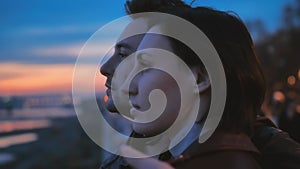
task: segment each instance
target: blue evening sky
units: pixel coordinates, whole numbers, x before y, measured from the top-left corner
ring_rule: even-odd
[[[102,26],[111,21],[125,15],[123,5],[125,0],[67,0],[0,0],[0,62],[10,62],[38,64],[74,63],[77,55],[78,50],[91,35]],[[236,12],[244,21],[249,21],[259,19],[263,21],[268,31],[273,32],[282,27],[282,10],[285,5],[295,0],[199,0],[193,5],[198,5],[209,6],[221,10],[228,10]]]

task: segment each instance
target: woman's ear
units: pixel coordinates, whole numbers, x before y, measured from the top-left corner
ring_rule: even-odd
[[[199,94],[206,92],[208,89],[209,91],[210,86],[211,86],[208,74],[203,68],[200,67],[202,66],[196,65],[191,67],[191,71],[192,71],[195,77],[197,84],[199,92]]]
[[[196,122],[204,122],[201,120],[205,120],[207,115],[209,111],[211,100],[211,88],[210,90],[211,85],[208,74],[204,68],[201,65],[191,66],[191,70],[194,75],[197,85],[194,87],[199,89],[195,91],[195,95],[196,94],[198,93],[201,97],[201,105],[199,108],[198,117],[197,115]]]

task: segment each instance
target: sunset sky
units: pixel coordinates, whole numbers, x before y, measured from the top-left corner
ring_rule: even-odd
[[[125,15],[123,5],[125,0],[93,0],[89,1],[81,0],[28,0],[24,1],[18,0],[1,0],[0,3],[0,90],[0,96],[7,95],[42,94],[49,93],[70,93],[72,88],[72,78],[74,65],[81,48],[91,35],[100,28],[111,21]],[[195,5],[209,6],[221,10],[228,10],[236,12],[244,21],[251,21],[257,19],[262,20],[269,32],[273,32],[282,27],[282,9],[285,5],[294,1],[294,0],[222,0],[197,0]],[[99,72],[96,75],[96,87],[99,91],[103,90],[103,83],[105,79]],[[103,50],[107,46],[97,46],[95,50]],[[106,37],[108,42],[110,37]]]

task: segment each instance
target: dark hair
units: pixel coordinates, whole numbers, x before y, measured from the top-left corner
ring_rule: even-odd
[[[127,14],[131,14],[143,12],[162,12],[175,15],[187,20],[197,26],[202,31],[203,31],[213,44],[219,55],[224,68],[227,82],[227,96],[225,108],[219,128],[229,131],[250,133],[254,121],[261,108],[266,89],[264,76],[258,59],[256,55],[252,39],[246,27],[240,19],[228,13],[205,7],[192,7],[179,0],[132,0],[125,3]],[[175,52],[185,54],[189,54],[194,55],[190,51],[191,49],[178,47],[182,44],[176,42],[174,48]],[[195,64],[194,56],[189,56],[193,63]],[[188,59],[182,59],[189,64]],[[201,62],[198,58],[197,64],[201,64]]]

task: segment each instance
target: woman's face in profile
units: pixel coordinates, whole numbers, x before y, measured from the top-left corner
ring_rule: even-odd
[[[155,114],[156,118],[155,120],[147,123],[143,123],[133,122],[132,127],[135,132],[149,136],[152,136],[163,132],[171,126],[177,117],[180,109],[180,91],[178,86],[175,80],[167,72],[154,68],[149,68],[142,71],[136,75],[133,79],[130,84],[129,91],[129,95],[130,101],[133,106],[130,112],[132,118],[137,121],[144,116],[143,113],[151,113]],[[136,60],[135,63],[139,62],[146,67],[149,66],[146,64],[155,64],[156,56],[158,60],[159,59],[164,56],[159,55],[155,55],[155,50],[151,51],[151,48],[165,50],[173,53],[172,50],[169,39],[164,36],[150,34],[146,34],[138,47],[138,51],[134,59]],[[157,89],[160,90],[165,96],[165,98],[157,98],[156,100],[160,101],[167,100],[163,109],[156,110],[156,107],[152,108],[150,107],[160,105],[155,105],[155,100],[152,105],[149,100],[150,93]],[[154,112],[146,112],[150,109],[154,110]],[[148,49],[144,52],[143,49]],[[171,62],[164,64],[169,64],[173,62]],[[175,65],[169,65],[172,66],[177,66]],[[155,112],[160,111],[162,112]]]

